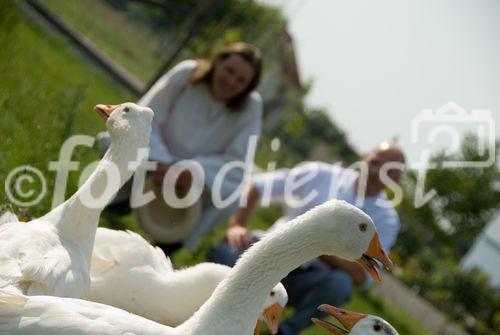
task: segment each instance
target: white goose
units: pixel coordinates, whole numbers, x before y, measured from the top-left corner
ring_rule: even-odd
[[[28,295],[54,295],[64,297],[83,297],[88,293],[90,286],[89,268],[91,254],[100,213],[113,194],[104,194],[108,173],[114,173],[118,167],[121,186],[134,173],[128,166],[129,161],[137,161],[138,149],[148,147],[153,112],[149,108],[141,107],[131,103],[126,103],[118,106],[97,105],[94,110],[106,120],[107,127],[112,139],[113,143],[92,174],[74,195],[42,217],[25,223],[16,221],[9,223],[3,223],[0,227],[0,288],[16,293]],[[96,201],[92,196],[102,197]]]
[[[188,320],[174,329],[109,306],[76,299],[42,296],[25,297],[4,292],[0,294],[0,333],[32,335],[65,334],[80,335],[156,334],[169,335],[251,335],[263,305],[271,289],[289,272],[304,262],[323,254],[336,255],[351,261],[357,260],[374,275],[377,266],[374,257],[390,267],[390,260],[381,248],[379,239],[372,221],[364,212],[342,201],[332,200],[309,211],[268,235],[247,250],[232,270],[229,276],[220,283],[207,302]]]
[[[165,325],[176,326],[185,321],[208,300],[215,288],[229,274],[231,267],[213,263],[203,263],[180,270],[174,270],[169,259],[160,248],[154,247],[138,234],[130,231],[121,231],[98,227],[93,251],[91,265],[91,289],[87,299],[100,303],[117,307]],[[273,333],[277,332],[279,317],[288,299],[286,291],[282,284],[278,283],[271,291],[262,309],[262,320],[266,322]]]
[[[315,324],[325,329],[335,335],[398,335],[399,333],[385,320],[377,316],[353,312],[343,309],[324,304],[318,307],[319,310],[332,316],[338,320],[347,330],[345,330],[337,326],[326,321],[315,318],[311,318]]]

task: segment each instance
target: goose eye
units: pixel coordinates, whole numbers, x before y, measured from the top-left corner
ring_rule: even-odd
[[[374,330],[378,332],[379,331],[382,329],[381,325],[377,324],[376,323],[373,327]]]
[[[274,290],[273,292],[272,290],[270,293],[271,296],[274,296],[275,294]]]
[[[126,113],[130,112],[129,111],[129,107],[126,107],[122,110]]]
[[[365,231],[367,230],[367,224],[362,223],[362,224],[359,225],[359,230],[364,232]]]

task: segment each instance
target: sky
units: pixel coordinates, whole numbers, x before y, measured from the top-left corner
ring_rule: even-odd
[[[484,134],[486,143],[495,136],[500,138],[500,1],[495,0],[297,0],[262,0],[262,2],[280,7],[288,20],[288,29],[294,40],[301,78],[305,82],[312,80],[312,88],[306,99],[310,106],[324,107],[335,122],[347,133],[350,143],[362,154],[381,141],[396,137],[406,153],[411,165],[418,163],[427,148],[432,152],[442,149],[452,150],[458,140],[452,136],[454,128],[461,134],[468,131]],[[472,111],[479,109],[491,111],[479,117]],[[418,137],[413,143],[412,124]],[[439,120],[436,114],[445,115]],[[496,131],[490,128],[497,123]]]

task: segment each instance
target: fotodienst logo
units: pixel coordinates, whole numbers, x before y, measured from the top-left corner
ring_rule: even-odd
[[[477,168],[485,168],[495,164],[495,121],[490,110],[484,109],[474,109],[468,112],[465,108],[453,102],[450,102],[435,110],[424,109],[412,120],[411,129],[411,141],[413,145],[417,145],[420,149],[420,163],[430,157],[431,150],[440,146],[445,152],[445,157],[457,157],[453,154],[460,152],[463,136],[465,132],[473,134],[477,139],[479,160],[468,161],[464,159],[458,160],[445,159],[440,166],[442,168],[460,168],[464,167]],[[437,168],[433,163],[429,163],[426,168]]]
[[[437,194],[434,189],[425,192],[425,181],[428,169],[479,168],[487,168],[496,163],[495,121],[490,110],[486,109],[473,109],[468,111],[463,107],[453,102],[449,102],[435,110],[423,109],[411,122],[411,138],[412,148],[419,153],[417,162],[411,162],[410,167],[417,172],[417,180],[415,192],[415,207],[418,208],[427,203]],[[462,142],[466,133],[471,134],[477,139],[477,160],[468,160],[462,152]],[[432,155],[438,152],[444,152],[443,159],[439,164],[431,160]]]

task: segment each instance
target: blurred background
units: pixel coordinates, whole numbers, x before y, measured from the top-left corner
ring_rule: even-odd
[[[40,181],[32,181],[23,195],[25,203],[37,200],[32,206],[12,203],[6,193],[0,192],[0,204],[27,218],[45,213],[51,205],[55,174],[48,169],[49,162],[57,160],[61,144],[71,135],[80,134],[94,136],[105,128],[92,111],[94,104],[136,101],[159,76],[183,59],[209,57],[223,45],[244,40],[262,49],[265,65],[263,79],[258,89],[264,99],[264,131],[258,147],[255,163],[265,169],[271,161],[279,167],[291,167],[304,160],[319,160],[349,165],[381,140],[396,139],[407,153],[410,163],[403,180],[404,198],[397,208],[402,224],[400,235],[391,255],[397,266],[382,284],[367,291],[359,290],[347,308],[380,315],[390,322],[403,334],[500,334],[500,177],[498,159],[498,144],[500,107],[500,2],[493,0],[394,1],[264,0],[184,0],[7,0],[0,3],[0,183],[8,189],[9,173],[19,167],[32,166],[43,172],[47,180],[47,194],[36,200],[42,188]],[[423,109],[450,115],[461,143],[457,146],[448,136],[437,136],[431,141],[423,141],[437,119],[426,119],[427,126],[417,118]],[[210,245],[220,240],[225,232],[223,227],[203,240],[201,247],[193,253],[182,249],[172,257],[176,267],[194,264],[202,260]],[[81,171],[98,156],[92,148],[78,147],[72,157],[81,162],[80,171],[70,172],[67,196],[76,189]],[[116,217],[109,213],[101,219],[104,226],[139,231],[134,216]],[[260,209],[252,220],[252,228],[266,228],[279,216],[279,208]],[[417,168],[424,148],[431,151],[430,161],[436,165],[422,176]],[[429,200],[420,204],[416,190],[418,183],[437,193]],[[484,162],[475,168],[466,167],[446,168],[445,162]],[[466,118],[475,109],[491,110],[488,118]],[[412,124],[424,133],[414,142],[412,136]],[[322,329],[310,328],[304,334],[323,334]]]

